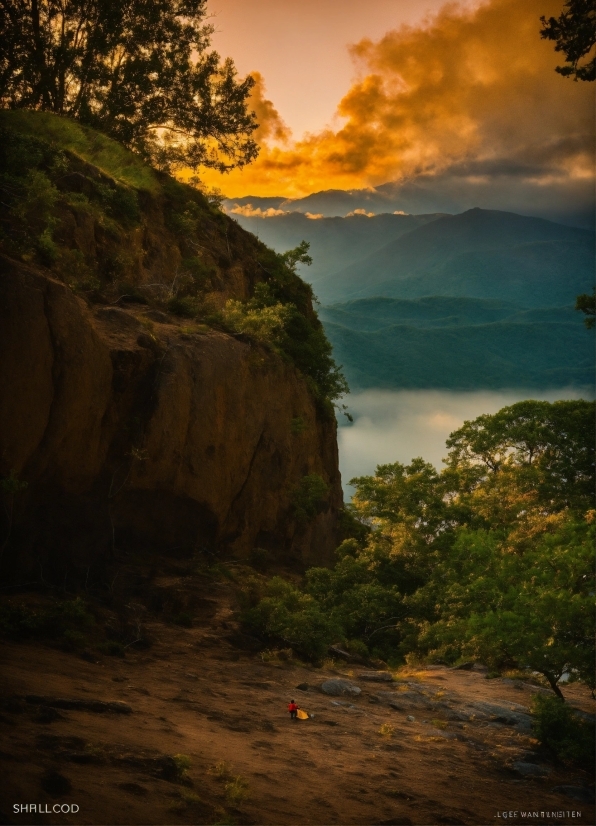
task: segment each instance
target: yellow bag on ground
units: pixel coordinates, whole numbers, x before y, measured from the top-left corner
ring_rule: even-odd
[[[300,719],[304,720],[309,718],[309,716],[307,712],[301,709],[298,709],[297,714],[298,719]]]

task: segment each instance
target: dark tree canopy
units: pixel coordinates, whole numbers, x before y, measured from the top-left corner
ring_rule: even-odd
[[[208,51],[213,28],[205,22],[207,0],[23,0],[0,0],[0,104],[6,108],[25,108],[46,110],[73,118],[101,130],[148,157],[162,169],[178,164],[211,166],[222,171],[251,162],[259,151],[251,136],[257,125],[254,113],[247,109],[247,99],[254,82],[251,76],[239,81],[231,59],[221,63],[218,53]]]
[[[596,289],[590,294],[582,294],[578,296],[577,295],[575,309],[584,313],[585,315],[584,323],[588,329],[592,329],[594,327],[596,318]]]
[[[557,67],[556,71],[564,76],[572,76],[575,80],[594,81],[596,77],[596,57],[593,53],[592,58],[580,63],[580,61],[592,52],[596,43],[596,8],[592,0],[567,0],[559,17],[541,18],[542,25],[541,34],[542,38],[551,40],[556,42],[555,51],[564,53],[566,65]]]

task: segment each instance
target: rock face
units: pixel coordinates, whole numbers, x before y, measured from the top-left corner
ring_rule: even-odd
[[[274,558],[308,564],[329,562],[337,539],[337,515],[342,502],[334,418],[321,414],[302,374],[264,346],[218,331],[189,332],[170,316],[136,305],[132,308],[89,306],[63,284],[39,270],[4,256],[0,259],[0,475],[26,481],[26,489],[8,496],[13,513],[10,540],[5,549],[5,561],[24,569],[41,567],[46,580],[101,566],[117,548],[155,548],[176,554],[223,549],[243,558],[255,548],[267,549]],[[293,516],[292,491],[305,475],[320,474],[330,489],[323,510],[306,526]]]
[[[340,679],[331,679],[324,682],[321,686],[321,691],[326,694],[331,696],[350,695],[359,695],[361,692],[361,688],[346,680]]]

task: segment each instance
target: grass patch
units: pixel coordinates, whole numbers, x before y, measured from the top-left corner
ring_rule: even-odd
[[[220,761],[217,763],[208,770],[208,773],[213,776],[220,780],[229,780],[233,775],[231,766],[225,761]]]
[[[380,728],[378,732],[381,735],[387,737],[392,737],[395,731],[395,727],[389,723],[383,723]]]
[[[245,778],[241,776],[236,776],[224,785],[225,798],[228,805],[236,807],[246,799],[249,793],[249,785]]]
[[[72,120],[47,112],[35,112],[19,109],[0,112],[0,120],[26,134],[37,137],[42,136],[98,168],[114,180],[132,187],[157,193],[161,188],[157,175],[141,158],[114,140],[93,129],[87,128]]]

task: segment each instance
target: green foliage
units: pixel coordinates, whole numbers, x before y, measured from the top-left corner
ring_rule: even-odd
[[[181,775],[186,773],[192,766],[192,759],[188,755],[182,754],[177,754],[172,757],[177,767],[178,771]]]
[[[65,115],[99,129],[152,160],[160,169],[182,164],[193,167],[204,165],[224,170],[249,163],[259,152],[251,135],[258,125],[254,114],[246,103],[255,80],[249,75],[240,82],[231,59],[220,63],[219,54],[208,51],[213,28],[204,22],[206,15],[205,1],[154,0],[150,5],[140,0],[126,0],[118,4],[103,0],[91,4],[50,0],[42,4],[28,0],[7,0],[0,8],[0,26],[2,30],[0,99],[4,107],[43,110]]]
[[[550,696],[534,695],[532,702],[533,727],[535,735],[542,745],[546,748],[558,759],[565,763],[578,765],[585,769],[594,768],[594,749],[595,737],[594,724],[583,719],[569,706],[565,704],[558,698]]]
[[[18,639],[23,638],[58,638],[66,632],[78,631],[82,628],[90,628],[94,622],[93,617],[89,614],[83,601],[78,598],[71,601],[61,601],[46,607],[36,609],[22,604],[7,604],[0,606],[0,633],[5,636]]]
[[[585,314],[584,324],[588,329],[592,329],[594,327],[596,320],[596,288],[591,294],[582,294],[578,296],[576,300],[575,309]]]
[[[303,477],[293,490],[292,497],[292,504],[294,515],[298,522],[305,524],[311,522],[325,507],[328,501],[329,487],[322,477],[317,474],[310,474]]]
[[[540,19],[542,24],[541,37],[556,42],[555,51],[564,53],[566,64],[555,68],[557,72],[566,77],[572,76],[574,80],[592,81],[596,80],[596,57],[587,60],[580,64],[580,61],[590,55],[596,42],[596,14],[591,0],[566,0],[561,15],[557,18],[551,17],[547,20],[543,15]]]
[[[20,109],[0,113],[0,125],[15,131],[20,135],[17,145],[6,145],[11,154],[25,151],[29,157],[24,157],[25,169],[33,162],[29,154],[31,143],[39,145],[41,141],[40,136],[44,135],[46,151],[51,145],[60,147],[63,152],[68,152],[96,167],[107,176],[115,181],[136,189],[157,193],[160,187],[157,175],[148,164],[120,143],[96,130],[84,126],[69,118],[46,112],[33,112]]]
[[[14,469],[8,476],[0,479],[0,491],[4,494],[11,496],[13,496],[26,490],[28,486],[27,482],[19,479]]]
[[[542,674],[555,693],[562,696],[559,680],[567,672],[594,688],[593,610],[596,512],[591,510],[594,479],[594,403],[579,400],[553,403],[526,401],[465,423],[448,440],[449,455],[442,473],[418,457],[408,465],[397,463],[378,466],[376,475],[350,480],[356,489],[348,514],[362,526],[340,544],[334,569],[310,568],[303,591],[279,584],[252,609],[264,629],[271,629],[293,646],[292,625],[317,621],[322,640],[359,641],[371,655],[395,662],[406,656],[453,662],[473,658],[484,662],[496,675],[506,669],[528,669]],[[306,502],[313,490],[305,485]]]
[[[125,648],[120,642],[109,640],[98,644],[97,649],[102,653],[109,656],[121,657],[122,659],[125,655]]]
[[[323,612],[315,599],[311,596],[302,592],[280,577],[274,577],[267,583],[266,594],[255,607],[246,612],[244,617],[245,623],[259,633],[271,637],[278,638],[308,657],[317,660],[323,657],[329,644],[339,631],[337,624]]]

